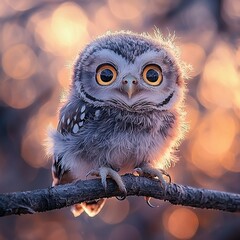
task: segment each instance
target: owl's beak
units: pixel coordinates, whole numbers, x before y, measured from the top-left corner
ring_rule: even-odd
[[[138,82],[138,80],[133,76],[129,74],[130,75],[125,76],[122,81],[122,87],[123,91],[125,91],[128,95],[129,98],[131,98],[133,94],[134,93],[135,93],[138,87],[137,88]]]

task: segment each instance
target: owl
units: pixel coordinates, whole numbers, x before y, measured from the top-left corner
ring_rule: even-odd
[[[158,30],[153,37],[148,34],[139,34],[128,31],[108,32],[89,43],[78,56],[73,67],[72,81],[67,99],[60,110],[57,130],[51,130],[49,134],[51,145],[49,150],[53,157],[52,173],[53,179],[53,186],[68,183],[80,179],[86,179],[87,175],[100,177],[104,188],[107,188],[106,178],[111,178],[115,181],[123,195],[126,195],[126,189],[121,177],[122,174],[136,172],[140,175],[158,179],[163,188],[167,185],[163,176],[167,167],[176,161],[174,153],[182,138],[185,130],[184,111],[184,99],[186,87],[185,81],[186,77],[186,66],[179,58],[178,50],[173,41],[173,37],[164,38]],[[72,209],[74,216],[78,216],[84,211],[92,217],[99,213],[105,203],[105,199],[96,200],[74,205]]]

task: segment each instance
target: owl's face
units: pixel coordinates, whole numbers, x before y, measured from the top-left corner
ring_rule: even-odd
[[[149,37],[130,33],[118,33],[104,36],[96,40],[87,46],[80,56],[76,63],[75,68],[74,83],[76,87],[77,93],[81,95],[85,100],[97,106],[112,106],[117,107],[131,111],[146,111],[154,109],[166,110],[174,106],[181,98],[184,87],[184,83],[181,77],[181,71],[180,67],[177,63],[175,57],[167,50],[166,45],[162,44],[156,40]]]

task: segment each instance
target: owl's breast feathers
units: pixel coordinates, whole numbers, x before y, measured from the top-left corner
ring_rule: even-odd
[[[109,127],[105,130],[109,130],[113,135],[117,131],[124,131],[122,132],[130,131],[131,133],[136,132],[142,132],[152,134],[161,133],[164,138],[167,136],[167,130],[173,127],[176,117],[174,113],[167,111],[154,110],[143,113],[135,112],[131,112],[127,110],[120,109],[111,107],[95,107],[79,99],[77,102],[69,103],[63,107],[60,114],[60,118],[57,129],[62,135],[78,135],[82,131],[88,129],[94,129],[95,132],[101,129],[103,125]]]
[[[56,147],[53,169],[53,178],[60,180],[63,175],[67,174],[73,164],[69,167],[69,157],[73,156],[74,161],[78,161],[80,165],[84,162],[91,162],[95,159],[99,165],[109,165],[116,168],[127,167],[123,165],[128,165],[134,167],[144,161],[155,161],[159,155],[163,156],[165,152],[169,147],[172,141],[176,141],[176,136],[180,134],[175,133],[176,125],[176,113],[172,113],[165,111],[153,110],[146,113],[135,113],[109,107],[95,107],[79,99],[78,100],[67,104],[63,107],[60,113],[60,118],[58,126],[58,131],[62,137],[55,137],[55,145],[60,145]]]

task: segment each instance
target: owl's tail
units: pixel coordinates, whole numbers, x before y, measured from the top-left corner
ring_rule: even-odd
[[[70,208],[74,216],[74,217],[78,217],[84,210],[90,217],[93,217],[97,215],[101,210],[105,203],[106,199],[98,199],[100,200],[95,200],[78,204],[76,204]]]

